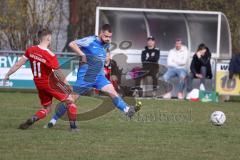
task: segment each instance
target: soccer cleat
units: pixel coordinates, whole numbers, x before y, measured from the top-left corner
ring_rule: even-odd
[[[76,123],[76,121],[69,121],[70,123],[70,130],[68,131],[73,132],[79,132],[80,131],[77,126]]]
[[[34,124],[35,121],[31,118],[29,119],[25,122],[19,125],[18,129],[24,129],[22,130],[27,129],[33,124]]]
[[[127,113],[126,112],[126,116],[130,118],[130,120],[135,113],[135,107],[133,106],[129,106],[129,109]]]
[[[72,132],[80,132],[80,129],[78,128],[70,128],[69,131]]]
[[[138,101],[135,105],[136,106],[129,106],[129,110],[128,111],[126,114],[130,119],[132,118],[134,114],[140,110],[142,106],[142,102]]]
[[[47,126],[49,127],[47,128],[51,128],[55,125],[53,123],[49,122]]]
[[[55,125],[53,123],[49,122],[48,124],[44,125],[43,129],[44,128],[51,128]]]

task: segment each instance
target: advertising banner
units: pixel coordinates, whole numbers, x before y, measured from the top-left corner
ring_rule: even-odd
[[[232,80],[229,79],[229,74],[228,70],[229,66],[229,63],[219,63],[217,64],[216,75],[216,91],[221,95],[239,95],[240,93],[240,79],[238,75],[234,76]]]
[[[26,61],[28,62],[24,65],[17,71],[13,74],[11,76],[9,81],[5,84],[4,88],[24,89],[35,89],[34,80],[33,82],[33,77],[30,65],[28,61]],[[70,57],[59,57],[58,60],[61,66],[61,67],[66,75],[67,79],[70,83],[71,85],[76,79],[77,71],[79,64],[78,60],[74,59]],[[8,71],[21,57],[20,55],[18,56],[0,56],[0,88],[4,87],[3,86],[3,82],[2,79],[3,79],[5,75]]]

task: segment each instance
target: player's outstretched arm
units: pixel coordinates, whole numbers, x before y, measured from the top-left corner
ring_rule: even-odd
[[[83,64],[84,63],[88,62],[87,61],[86,56],[81,50],[78,46],[75,41],[73,41],[69,43],[69,47],[76,53],[80,56],[81,56]]]
[[[21,59],[12,66],[5,76],[3,80],[4,85],[6,81],[10,79],[8,78],[19,69],[22,65],[26,63],[27,59],[27,57],[26,59],[23,55],[21,58]]]

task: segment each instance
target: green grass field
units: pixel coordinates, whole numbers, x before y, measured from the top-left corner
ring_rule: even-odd
[[[39,103],[37,94],[31,93],[9,93],[5,92],[0,94],[0,160],[72,160],[81,159],[86,160],[90,159],[99,160],[113,160],[132,159],[137,160],[141,159],[148,160],[154,159],[161,160],[240,160],[240,155],[239,151],[240,145],[240,102],[214,103],[204,103],[181,101],[142,100],[144,106],[138,115],[130,121],[123,116],[121,112],[116,109],[96,119],[85,121],[81,121],[78,123],[81,130],[79,133],[72,133],[68,131],[68,122],[60,120],[54,129],[43,129],[43,125],[47,123],[50,117],[35,124],[28,130],[21,130],[17,129],[18,125],[35,112],[39,107]],[[227,120],[224,126],[218,127],[214,126],[209,123],[210,114],[216,110],[220,110],[226,113]],[[83,112],[92,108],[96,107],[100,100],[95,98],[88,97],[84,97],[76,103],[79,105],[79,112]]]

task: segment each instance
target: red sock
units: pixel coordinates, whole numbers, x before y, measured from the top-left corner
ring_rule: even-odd
[[[48,113],[48,110],[46,109],[42,109],[38,110],[35,114],[35,115],[38,119],[42,119],[46,117]]]
[[[76,121],[77,117],[77,106],[76,105],[72,103],[73,104],[69,104],[67,109],[68,111],[68,116],[70,121]]]

